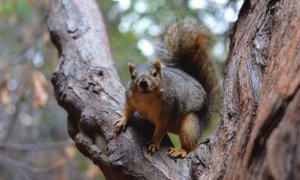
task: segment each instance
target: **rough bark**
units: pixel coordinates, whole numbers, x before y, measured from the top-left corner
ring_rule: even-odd
[[[148,154],[145,142],[150,139],[150,135],[153,127],[137,118],[130,124],[125,133],[118,135],[114,134],[113,125],[121,115],[123,109],[124,95],[124,89],[120,83],[111,55],[104,24],[96,3],[92,0],[52,0],[47,20],[49,30],[53,43],[57,46],[60,61],[53,75],[52,80],[57,101],[68,113],[68,130],[78,149],[100,167],[108,179],[242,179],[300,179],[300,80],[300,1],[294,0],[251,0],[245,2],[240,12],[239,17],[231,32],[230,52],[226,64],[221,121],[211,137],[186,158],[175,161],[167,158],[167,149],[170,145],[170,141],[166,137],[161,149],[153,155]]]

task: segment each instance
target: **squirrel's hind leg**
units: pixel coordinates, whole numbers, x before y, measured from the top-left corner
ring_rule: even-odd
[[[181,144],[181,148],[179,149],[175,148],[171,148],[168,154],[170,156],[174,158],[177,158],[186,156],[189,152],[195,148],[198,142],[200,137],[200,133],[201,129],[200,130],[199,120],[197,116],[193,113],[189,113],[182,119],[181,128],[180,133],[179,131],[179,136]]]

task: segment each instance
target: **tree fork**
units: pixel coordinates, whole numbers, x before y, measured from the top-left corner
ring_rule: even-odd
[[[152,126],[136,117],[123,134],[116,135],[112,127],[123,111],[124,95],[124,89],[121,84],[112,59],[104,23],[95,1],[91,0],[52,0],[47,18],[47,22],[52,41],[58,50],[59,62],[52,78],[56,98],[58,102],[68,113],[68,132],[79,150],[101,168],[107,179],[247,179],[267,178],[280,179],[300,179],[300,172],[300,94],[299,90],[300,80],[300,8],[300,1],[290,0],[251,0],[245,2],[239,14],[239,18],[232,29],[229,55],[226,64],[224,84],[224,95],[222,105],[221,122],[207,141],[203,143],[185,159],[179,159],[175,161],[167,157],[167,149],[171,144],[168,138],[164,139],[161,149],[153,155],[148,154],[145,142],[151,138]]]

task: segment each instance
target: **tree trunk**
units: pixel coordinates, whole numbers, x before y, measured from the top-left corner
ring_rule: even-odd
[[[150,139],[153,127],[137,118],[130,124],[125,133],[116,136],[113,126],[122,113],[124,98],[124,89],[119,80],[111,55],[104,24],[96,3],[92,0],[52,0],[47,20],[49,30],[53,43],[57,46],[60,61],[53,75],[52,81],[57,101],[68,113],[68,131],[79,150],[101,168],[107,179],[268,179],[300,179],[300,74],[300,0],[251,0],[245,2],[240,12],[239,17],[231,32],[230,52],[226,64],[221,121],[211,137],[186,158],[174,161],[167,157],[167,149],[170,145],[170,141],[166,137],[160,150],[152,155],[147,153],[146,141]]]

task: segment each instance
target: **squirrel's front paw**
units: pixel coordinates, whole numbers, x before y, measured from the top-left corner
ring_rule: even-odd
[[[152,142],[151,143],[148,148],[148,151],[152,153],[153,153],[159,149],[160,147],[160,143],[156,143]]]
[[[121,131],[122,129],[124,131],[126,127],[127,122],[125,118],[123,117],[121,118],[115,123],[114,128],[117,133]]]

